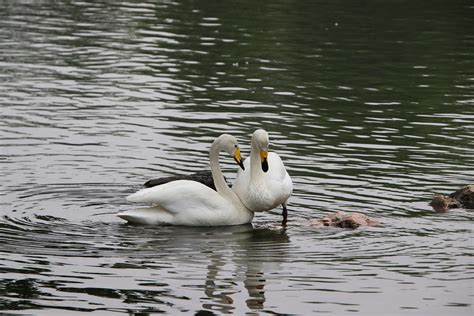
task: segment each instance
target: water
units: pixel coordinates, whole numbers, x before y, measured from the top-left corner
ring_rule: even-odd
[[[233,1],[81,1],[0,1],[0,165],[1,185],[0,218],[0,310],[7,313],[46,315],[78,314],[92,311],[102,315],[145,313],[194,314],[202,310],[217,314],[343,314],[472,315],[473,309],[472,212],[463,209],[436,215],[428,204],[433,194],[451,192],[474,181],[474,34],[474,8],[469,1]],[[235,135],[248,156],[250,135],[259,126],[270,131],[272,149],[281,155],[294,182],[287,230],[280,227],[281,209],[256,216],[252,225],[220,228],[140,227],[125,225],[115,214],[133,207],[123,199],[150,178],[207,169],[207,151],[213,139],[224,131]],[[307,221],[336,210],[360,211],[381,221],[384,226],[354,230],[314,228]],[[229,158],[220,159],[230,179],[237,168]]]

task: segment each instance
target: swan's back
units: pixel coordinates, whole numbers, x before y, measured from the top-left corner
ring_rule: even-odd
[[[291,178],[288,173],[279,155],[275,153],[271,152],[268,159],[269,167],[269,171],[267,175],[269,185],[269,189],[274,192],[275,199],[275,203],[284,204],[288,200],[292,193],[293,189],[293,184]],[[271,168],[273,168],[274,172],[270,172]]]
[[[126,198],[129,202],[147,203],[159,205],[166,209],[176,209],[185,208],[191,201],[194,204],[201,204],[210,207],[219,207],[223,201],[223,199],[217,192],[198,182],[187,180],[177,180],[153,187],[140,190]]]
[[[273,152],[269,152],[268,155],[268,161],[269,169],[267,173],[265,173],[266,176],[271,179],[277,181],[282,181],[289,176],[283,163],[279,155]]]

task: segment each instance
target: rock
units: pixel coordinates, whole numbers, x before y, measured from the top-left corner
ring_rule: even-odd
[[[450,209],[453,208],[458,208],[460,207],[460,203],[456,200],[448,196],[440,195],[435,195],[432,200],[430,204],[436,212],[445,212]]]
[[[474,185],[468,185],[450,194],[450,196],[449,197],[454,199],[460,202],[462,207],[465,208],[470,209],[474,209]]]
[[[356,212],[347,213],[341,211],[337,211],[337,212],[324,216],[320,219],[314,219],[310,220],[310,225],[315,226],[325,226],[356,229],[361,226],[374,226],[379,225],[379,222],[371,218],[364,214]]]
[[[459,208],[474,209],[474,185],[468,185],[452,193],[448,196],[442,195],[435,195],[430,203],[434,210],[438,212],[445,212],[453,208]]]

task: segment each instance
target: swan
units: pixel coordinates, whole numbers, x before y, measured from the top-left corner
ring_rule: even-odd
[[[141,190],[127,197],[129,202],[152,203],[154,207],[123,212],[116,214],[121,218],[133,223],[144,224],[167,225],[206,226],[237,225],[250,223],[254,215],[240,200],[238,196],[229,187],[225,181],[219,165],[219,152],[224,151],[231,155],[239,166],[243,167],[238,143],[234,136],[227,134],[222,134],[213,143],[210,149],[210,165],[216,191],[199,182],[187,180],[178,180]]]
[[[279,155],[273,152],[268,152],[269,140],[268,133],[262,129],[258,129],[253,133],[251,141],[251,156],[244,161],[244,168],[238,171],[236,179],[233,184],[232,189],[239,197],[244,205],[253,212],[259,212],[271,210],[279,205],[283,205],[283,226],[287,221],[287,202],[292,193],[293,187],[292,181]]]

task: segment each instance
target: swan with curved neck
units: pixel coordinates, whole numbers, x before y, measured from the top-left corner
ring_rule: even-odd
[[[269,142],[269,137],[267,132],[262,129],[258,129],[252,134],[251,149],[251,156],[244,161],[245,170],[239,170],[232,189],[239,197],[244,205],[253,212],[259,212],[271,210],[279,205],[283,205],[283,224],[286,224],[287,218],[287,203],[289,198],[292,193],[293,186],[292,181],[279,155],[273,152],[268,152]]]
[[[213,143],[210,150],[210,165],[216,191],[196,181],[184,180],[172,181],[164,184],[141,190],[127,197],[129,202],[150,203],[153,207],[122,212],[117,215],[131,223],[165,225],[211,226],[228,225],[238,225],[251,222],[254,214],[244,205],[234,191],[230,189],[224,179],[219,163],[219,153],[223,151],[231,155],[239,166],[244,167],[241,160],[239,144],[233,136],[226,134],[222,134]]]

